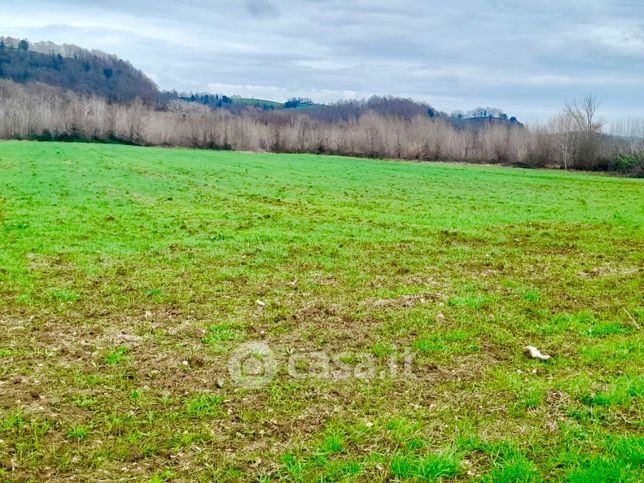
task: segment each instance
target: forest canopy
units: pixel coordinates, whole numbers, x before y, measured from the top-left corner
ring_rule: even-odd
[[[69,44],[59,46],[50,42],[40,42],[31,44],[26,40],[20,40],[9,37],[0,37],[0,78],[22,83],[29,82],[39,82],[84,94],[98,95],[114,102],[129,102],[138,98],[149,104],[156,102],[159,93],[156,84],[144,74],[129,63],[115,56],[98,51],[91,51]]]

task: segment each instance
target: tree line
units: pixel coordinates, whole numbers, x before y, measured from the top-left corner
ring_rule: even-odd
[[[146,145],[291,153],[315,153],[412,160],[441,160],[503,164],[528,167],[554,167],[589,170],[620,170],[640,176],[644,173],[644,123],[633,121],[623,124],[619,136],[604,134],[597,116],[598,101],[592,96],[568,104],[562,112],[547,124],[531,128],[509,123],[490,123],[478,129],[460,129],[440,116],[430,117],[424,112],[406,115],[379,112],[375,109],[365,109],[356,116],[310,116],[307,110],[277,110],[245,109],[237,113],[222,109],[211,109],[207,105],[175,99],[161,106],[148,105],[139,99],[128,103],[111,102],[103,97],[81,94],[38,83],[21,84],[5,80],[0,82],[0,139],[78,140],[111,141]]]

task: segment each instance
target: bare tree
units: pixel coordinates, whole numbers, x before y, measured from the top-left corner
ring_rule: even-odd
[[[576,161],[579,167],[583,165],[594,169],[598,154],[602,127],[602,123],[596,119],[596,116],[600,103],[593,94],[589,94],[580,100],[573,100],[572,103],[566,103],[565,110],[572,119],[579,133],[577,138],[576,155]]]
[[[565,110],[553,118],[550,122],[550,129],[555,139],[558,150],[559,157],[563,165],[564,169],[568,169],[571,160],[574,153],[575,137],[575,126],[576,122],[567,110]]]
[[[592,93],[580,100],[575,99],[570,103],[566,103],[566,110],[571,116],[581,131],[594,132],[601,130],[602,124],[595,121],[595,116],[600,104],[600,103]]]

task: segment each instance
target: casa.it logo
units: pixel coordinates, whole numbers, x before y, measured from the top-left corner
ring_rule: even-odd
[[[261,388],[270,383],[275,376],[277,371],[278,365],[273,353],[267,344],[260,342],[249,342],[239,346],[231,355],[228,361],[228,366],[229,374],[232,379],[238,386],[251,389]]]
[[[342,351],[329,354],[322,351],[299,351],[291,348],[285,352],[289,355],[285,368],[287,375],[294,379],[309,379],[338,381],[349,378],[354,378],[365,381],[376,379],[414,379],[413,368],[415,353],[407,351],[401,354],[394,350],[388,357],[376,359],[372,353]],[[249,342],[241,345],[233,351],[228,361],[228,371],[233,383],[240,387],[251,389],[263,388],[271,382],[277,374],[279,363],[270,347],[265,342]]]

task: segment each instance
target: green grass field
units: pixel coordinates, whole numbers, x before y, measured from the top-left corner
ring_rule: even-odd
[[[84,144],[1,142],[0,147],[0,480],[132,480],[136,481],[229,480],[363,481],[367,480],[640,481],[644,476],[642,341],[644,233],[644,182],[576,173],[448,164],[423,164],[302,155],[251,154]],[[230,376],[231,356],[246,342],[264,343],[272,350],[277,372],[259,388],[245,384],[269,373],[270,358],[257,349],[240,364],[243,380]],[[547,361],[529,359],[523,352],[528,344],[553,357]],[[407,372],[389,370],[393,360],[400,370],[405,350],[416,354]]]

